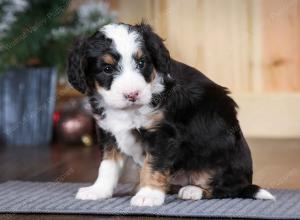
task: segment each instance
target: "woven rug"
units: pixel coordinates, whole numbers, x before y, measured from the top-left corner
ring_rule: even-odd
[[[272,219],[300,219],[300,191],[284,190],[269,190],[277,197],[276,201],[267,201],[247,199],[217,199],[193,201],[185,201],[177,199],[175,195],[168,195],[164,205],[157,207],[136,207],[130,206],[130,196],[117,196],[113,198],[100,201],[81,201],[74,198],[78,188],[88,184],[46,182],[48,183],[34,182],[8,181],[0,184],[0,213],[40,213],[63,214],[88,214],[111,215],[136,215],[159,216],[194,217],[249,218]],[[123,185],[118,187],[117,194],[121,194],[129,189],[129,185]]]

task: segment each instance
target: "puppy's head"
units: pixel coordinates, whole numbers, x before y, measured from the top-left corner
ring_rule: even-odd
[[[80,40],[75,43],[74,47],[69,56],[68,69],[68,77],[70,82],[74,88],[83,93],[94,94],[98,94],[102,97],[103,103],[106,107],[122,109],[149,104],[153,94],[163,91],[162,81],[163,75],[169,74],[170,62],[170,56],[160,37],[154,33],[149,25],[142,24],[133,26],[124,24],[110,24],[105,26],[89,38]]]

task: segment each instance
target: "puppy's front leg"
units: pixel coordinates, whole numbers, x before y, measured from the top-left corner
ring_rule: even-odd
[[[87,200],[93,200],[109,198],[113,196],[113,191],[117,184],[124,164],[124,157],[117,149],[113,147],[113,148],[104,151],[103,159],[100,165],[99,170],[98,178],[92,186],[80,188],[77,193],[76,199]]]
[[[140,175],[140,188],[138,192],[136,194],[131,200],[131,205],[138,206],[155,206],[162,205],[164,202],[166,192],[168,187],[169,179],[169,172],[167,171],[158,171],[153,168],[153,164],[151,163],[151,159],[152,159],[150,155],[147,155],[144,161],[143,167],[142,167]]]

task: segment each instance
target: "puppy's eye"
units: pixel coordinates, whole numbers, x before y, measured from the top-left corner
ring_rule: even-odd
[[[106,65],[104,68],[104,72],[107,73],[112,73],[113,71],[113,67],[110,65]]]
[[[142,69],[144,68],[145,64],[145,60],[144,59],[140,59],[139,61],[138,59],[137,68]]]

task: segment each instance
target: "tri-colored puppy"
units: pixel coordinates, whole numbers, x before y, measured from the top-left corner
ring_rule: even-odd
[[[100,165],[98,178],[92,186],[79,189],[76,199],[91,200],[110,198],[118,182],[126,157],[132,157],[133,161],[141,167],[140,175],[139,190],[131,200],[131,205],[142,206],[154,206],[163,204],[171,179],[179,173],[187,178],[178,193],[178,197],[182,199],[235,198],[275,199],[269,192],[257,186],[252,184],[252,161],[249,149],[239,125],[237,118],[237,105],[228,95],[227,89],[213,82],[196,69],[172,59],[161,38],[153,32],[149,25],[141,24],[135,26],[124,24],[109,24],[100,29],[91,37],[77,41],[69,57],[68,68],[68,78],[74,88],[90,97],[90,101],[98,127],[103,151],[103,160]]]

